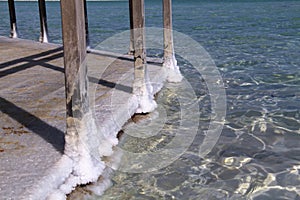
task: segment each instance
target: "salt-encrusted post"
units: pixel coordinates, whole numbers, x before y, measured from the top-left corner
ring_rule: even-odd
[[[164,62],[163,66],[167,71],[167,80],[170,82],[179,82],[182,80],[182,76],[177,65],[177,61],[175,57],[173,41],[172,20],[172,0],[163,0],[163,14],[164,34]]]
[[[10,25],[11,29],[10,32],[10,37],[13,38],[17,38],[18,36],[17,26],[16,19],[15,7],[14,0],[8,0],[8,4],[10,17]]]
[[[90,41],[89,34],[88,19],[87,8],[87,4],[86,0],[84,0],[84,7],[85,23],[86,39],[86,46],[89,51],[90,48]]]
[[[134,31],[133,29],[134,49],[134,75],[133,92],[137,99],[139,104],[138,113],[145,113],[153,111],[157,106],[154,100],[152,92],[152,87],[149,81],[147,70],[146,56],[145,37],[145,29],[144,0],[132,0],[132,13],[133,25]]]
[[[65,82],[66,86],[67,110],[67,117],[74,118],[75,116],[79,119],[87,112],[88,108],[87,83],[86,51],[85,34],[85,26],[83,0],[61,0],[62,14],[62,28],[64,51]],[[68,127],[74,125],[67,123]]]
[[[129,0],[129,11],[130,27],[130,43],[129,50],[129,54],[132,55],[134,54],[134,40],[133,36],[134,38],[133,33],[133,16],[132,12],[133,14],[132,8],[133,10],[132,4],[132,0]]]
[[[40,23],[40,36],[39,41],[43,43],[48,43],[48,33],[47,20],[46,7],[45,0],[38,0],[39,7]]]
[[[99,147],[96,142],[97,133],[97,129],[89,107],[88,85],[86,53],[85,15],[84,14],[84,4],[83,0],[61,0],[62,25],[62,29],[64,52],[65,82],[66,96],[66,124],[65,147],[64,154],[73,160],[73,170],[69,178],[60,189],[67,195],[77,184],[87,184],[85,183],[96,181],[102,172],[104,165],[100,158],[99,154],[93,150]]]

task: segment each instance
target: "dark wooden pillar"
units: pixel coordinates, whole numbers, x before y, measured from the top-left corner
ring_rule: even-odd
[[[65,193],[69,193],[77,185],[96,181],[102,172],[104,163],[101,161],[98,149],[100,146],[99,135],[89,104],[88,85],[87,66],[86,55],[87,57],[84,2],[83,0],[61,0],[62,27],[64,52],[65,81],[66,97],[66,124],[65,145],[64,154],[73,161],[73,170],[66,182],[66,187],[63,189]]]
[[[77,185],[96,181],[102,172],[104,164],[100,157],[99,149],[103,141],[100,141],[99,137],[99,133],[89,105],[88,85],[87,66],[86,34],[85,23],[84,0],[61,0],[62,27],[64,52],[65,81],[66,97],[66,124],[65,145],[64,154],[73,161],[73,169],[72,173],[66,181],[66,187],[63,189],[65,193],[69,193]]]
[[[139,104],[139,108],[137,112],[141,113],[145,113],[153,111],[156,107],[156,104],[151,93],[152,91],[152,87],[149,81],[147,70],[146,56],[145,35],[145,19],[144,4],[144,0],[132,0],[132,6],[131,4],[132,9],[133,29],[133,38],[134,40],[133,44],[134,48],[134,75],[133,92],[138,98]]]
[[[133,88],[134,92],[137,92],[145,83],[146,63],[146,59],[145,38],[145,31],[144,27],[145,23],[144,8],[144,0],[132,0],[132,15],[133,23],[134,53],[134,63],[135,87]]]
[[[84,7],[85,23],[86,39],[86,45],[87,49],[90,49],[90,43],[89,32],[88,19],[87,8],[87,4],[86,0],[84,0]]]
[[[163,14],[164,34],[164,62],[163,67],[166,69],[167,73],[167,81],[172,82],[180,82],[183,78],[177,65],[177,61],[175,57],[174,46],[173,42],[172,13],[172,0],[163,0]]]
[[[39,7],[40,23],[40,36],[39,41],[43,43],[48,43],[48,33],[47,20],[46,7],[45,0],[38,0]]]
[[[16,16],[15,7],[14,0],[8,0],[8,4],[10,17],[10,29],[11,27],[10,33],[10,37],[13,38],[17,38],[18,36],[17,25],[16,20]]]
[[[134,38],[133,33],[134,35],[133,30],[133,13],[132,0],[129,0],[129,11],[130,27],[130,43],[129,50],[129,54],[132,55],[134,54],[134,40],[133,36]]]
[[[164,58],[165,60],[173,56],[174,52],[173,40],[172,27],[172,4],[171,0],[163,0],[163,16],[164,34]]]
[[[74,130],[76,130],[75,125],[75,121],[80,121],[83,116],[88,112],[89,107],[87,91],[87,77],[86,54],[85,28],[84,6],[84,2],[81,0],[61,0],[62,20],[62,29],[64,52],[65,81],[66,92],[67,118],[67,134],[73,134]]]

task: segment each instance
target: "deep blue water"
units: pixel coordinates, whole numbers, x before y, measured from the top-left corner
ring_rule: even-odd
[[[189,150],[170,166],[152,173],[136,174],[117,172],[112,176],[113,186],[105,192],[102,199],[251,199],[259,200],[288,199],[300,199],[300,55],[300,1],[215,1],[173,0],[173,29],[192,38],[205,48],[212,58],[221,74],[226,90],[227,109],[226,120],[221,136],[210,154],[203,158],[197,157],[197,146],[203,139],[202,133],[208,129],[208,122],[211,116],[209,94],[201,75],[196,75],[190,63],[178,55],[178,61],[184,75],[193,87],[200,103],[201,114],[199,135]],[[127,2],[89,2],[88,5],[91,46],[95,47],[103,41],[117,33],[128,30],[129,24]],[[16,2],[18,28],[20,37],[26,39],[39,40],[39,23],[37,2]],[[48,19],[50,42],[61,43],[60,7],[58,2],[47,2]],[[161,1],[155,0],[147,0],[146,5],[146,27],[162,27],[162,14]],[[9,20],[6,2],[0,2],[0,35],[9,36]],[[160,100],[172,115],[173,110],[180,106],[172,97],[169,90],[165,90]],[[176,128],[176,116],[173,112],[174,117],[166,129],[171,130]],[[161,57],[161,51],[149,50],[149,54]],[[133,139],[128,138],[128,143],[134,144]],[[134,146],[125,147],[137,150]],[[147,141],[138,141],[146,145]]]

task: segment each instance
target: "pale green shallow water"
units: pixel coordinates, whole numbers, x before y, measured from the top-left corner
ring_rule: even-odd
[[[205,80],[189,62],[178,56],[179,64],[185,77],[192,86],[198,100],[200,113],[198,133],[192,144],[184,154],[170,165],[154,172],[137,174],[116,171],[111,175],[112,185],[101,197],[87,194],[86,199],[200,199],[243,199],[266,200],[300,199],[300,81],[299,77],[300,65],[300,1],[217,1],[213,2],[192,0],[188,1],[175,0],[173,5],[174,15],[174,29],[190,36],[202,45],[213,58],[221,74],[226,89],[227,109],[225,124],[220,137],[211,152],[203,158],[198,155],[199,147],[205,138],[211,116],[211,101]],[[157,96],[157,101],[165,110],[166,120],[155,136],[147,139],[137,138],[124,134],[120,147],[131,152],[154,152],[162,149],[173,140],[180,125],[180,104],[173,85],[171,89],[167,87]],[[127,29],[128,23],[126,2],[89,3],[91,42],[94,47],[106,38]],[[35,3],[17,3],[21,38],[38,39],[38,17],[32,14],[37,7]],[[59,3],[48,3],[48,9],[52,14],[48,14],[50,35],[53,42],[60,43]],[[160,1],[146,1],[147,26],[161,26],[161,8]],[[0,35],[8,35],[6,2],[0,2]],[[161,51],[150,50],[147,52],[153,56],[161,56]],[[158,121],[158,127],[163,122]]]

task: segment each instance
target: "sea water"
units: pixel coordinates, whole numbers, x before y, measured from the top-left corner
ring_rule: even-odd
[[[186,80],[194,91],[196,101],[199,103],[199,117],[190,119],[191,124],[198,124],[197,134],[189,147],[182,152],[178,158],[161,158],[173,160],[170,164],[151,172],[138,173],[115,170],[111,175],[112,186],[101,197],[85,192],[87,199],[236,199],[272,200],[277,199],[300,199],[300,55],[300,1],[232,0],[227,1],[173,0],[173,30],[183,33],[196,41],[208,52],[215,64],[222,78],[226,94],[226,116],[221,134],[216,140],[211,150],[203,156],[199,155],[199,150],[206,138],[210,123],[214,115],[211,108],[213,99],[210,94],[208,83],[189,61],[177,54],[178,64]],[[182,108],[176,87],[181,87],[172,84],[167,86],[155,97],[164,112],[157,111],[157,115],[164,113],[163,127],[161,121],[152,122],[161,128],[151,137],[145,138],[128,135],[125,130],[119,147],[129,152],[143,153],[160,151],[173,141],[181,126]],[[124,1],[114,2],[88,2],[90,40],[92,48],[115,34],[129,29],[128,2]],[[39,23],[37,2],[16,2],[19,36],[26,39],[39,40]],[[50,42],[62,43],[59,2],[47,2],[48,19]],[[147,0],[146,5],[146,27],[162,27],[162,6],[159,0]],[[0,35],[9,36],[9,17],[7,9],[7,2],[0,2]],[[162,57],[162,50],[148,49],[148,56]],[[148,122],[155,118],[155,113],[149,116],[136,116]],[[135,117],[129,124],[137,124]],[[193,109],[186,116],[193,116]],[[189,131],[187,125],[185,129],[187,136]]]

